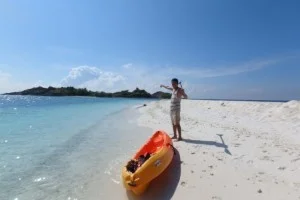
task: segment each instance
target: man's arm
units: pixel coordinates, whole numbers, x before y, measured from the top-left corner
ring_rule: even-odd
[[[184,89],[181,88],[180,91],[180,95],[184,97],[186,99],[188,99],[188,97],[184,90]]]
[[[161,85],[159,86],[172,91],[173,89],[173,88],[163,85]]]

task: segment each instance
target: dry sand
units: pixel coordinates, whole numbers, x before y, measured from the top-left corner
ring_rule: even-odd
[[[226,200],[254,200],[258,199],[283,200],[300,200],[300,101],[292,101],[285,103],[248,102],[182,100],[181,120],[183,141],[173,143],[178,152],[174,161],[165,173],[151,184],[144,197],[135,198],[128,194],[128,199],[172,199],[177,200],[181,199]],[[153,132],[159,129],[165,130],[171,135],[173,134],[169,115],[169,99],[150,103],[147,107],[139,108],[141,115],[138,121],[139,125],[151,128]]]

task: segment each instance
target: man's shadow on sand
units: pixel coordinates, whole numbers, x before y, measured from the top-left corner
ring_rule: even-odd
[[[180,178],[181,174],[181,164],[180,155],[176,148],[175,150],[175,154],[172,161],[165,171],[155,179],[151,182],[148,188],[145,192],[145,193],[140,196],[138,196],[134,195],[131,191],[127,191],[127,195],[129,200],[170,200],[173,196],[179,183]]]
[[[196,140],[188,139],[183,139],[184,142],[189,143],[196,144],[205,145],[214,146],[222,148],[224,148],[224,152],[230,155],[232,155],[228,148],[228,147],[225,143],[222,136],[224,135],[221,134],[217,134],[220,138],[222,142],[222,143],[217,142],[213,141]]]

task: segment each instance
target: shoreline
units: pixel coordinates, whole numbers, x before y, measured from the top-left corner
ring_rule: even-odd
[[[3,93],[5,94],[0,94],[0,96],[24,96],[43,97],[74,97],[79,98],[77,97],[90,98],[95,98],[114,99],[131,99],[144,100],[142,99],[149,100],[158,100],[156,101],[165,100],[170,100],[165,98],[149,97],[150,98],[142,97],[106,97],[88,96],[81,96],[71,95],[59,96],[52,95],[54,96],[48,95],[29,95],[15,94],[11,94]],[[300,101],[299,99],[281,100],[274,100],[266,99],[268,100],[258,99],[213,99],[189,98],[190,101],[216,101],[235,102],[260,102],[279,103],[284,103],[292,101]]]
[[[276,102],[231,101],[183,100],[181,114],[182,136],[184,140],[179,142],[173,142],[178,151],[182,161],[180,179],[171,199],[181,199],[188,197],[188,199],[215,199],[220,200],[228,199],[233,200],[243,199],[247,200],[260,199],[300,199],[300,120],[300,101]],[[151,103],[146,107],[140,109],[140,117],[137,125],[150,128],[154,131],[158,129],[163,129],[172,136],[172,129],[169,117],[169,100],[163,100]]]

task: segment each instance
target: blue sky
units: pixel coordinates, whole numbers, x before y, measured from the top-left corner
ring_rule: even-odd
[[[107,1],[93,0],[87,1],[63,0],[27,0],[13,1],[5,0],[0,2],[0,93],[23,89],[39,85],[67,86],[86,87],[93,90],[113,91],[138,87],[154,92],[158,90],[161,83],[168,84],[171,78],[178,77],[191,98],[293,99],[300,99],[300,32],[299,13],[300,1],[258,1],[222,0],[204,1],[200,0],[190,1],[166,0],[162,1],[112,0]]]

